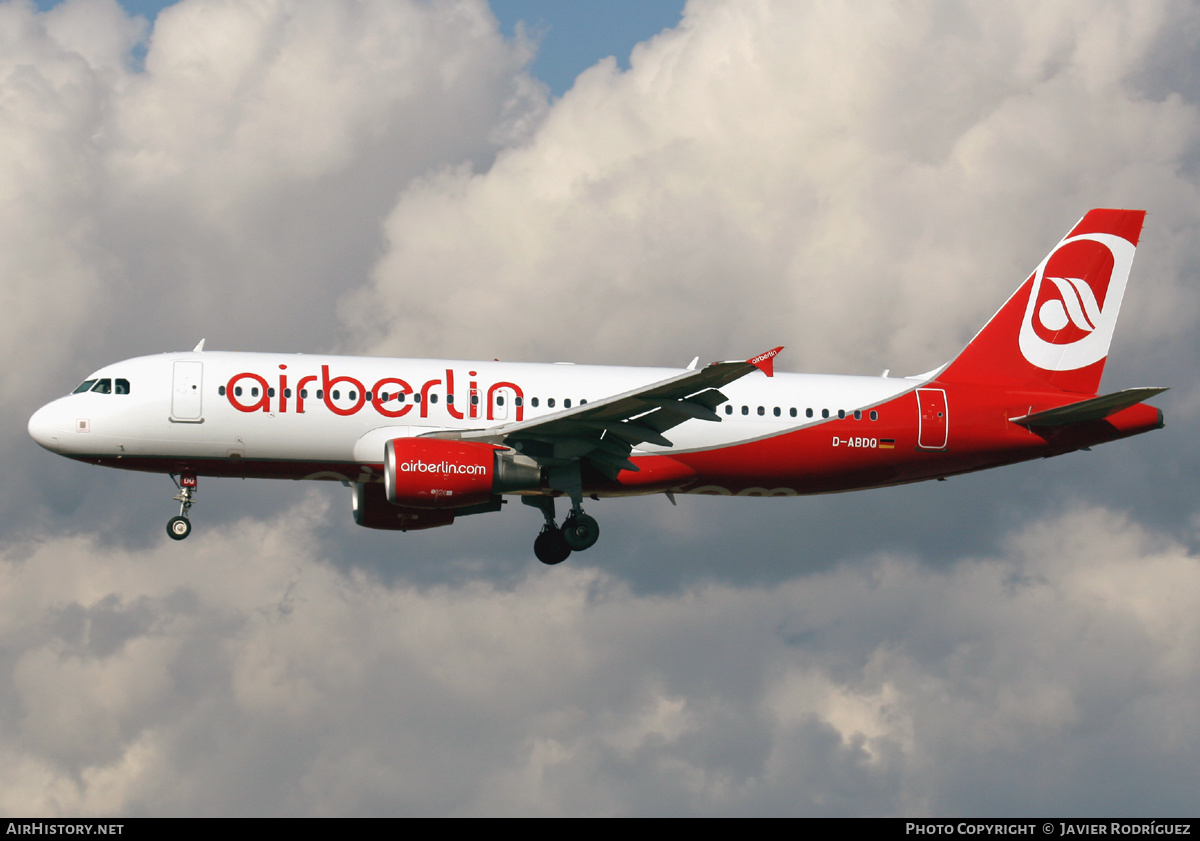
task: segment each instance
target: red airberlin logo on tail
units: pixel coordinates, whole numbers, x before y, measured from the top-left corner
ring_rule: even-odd
[[[1107,354],[1135,249],[1132,243],[1121,237],[1104,233],[1088,233],[1063,240],[1037,269],[1019,336],[1020,349],[1028,361],[1045,370],[1059,371],[1076,370],[1102,360]]]
[[[1079,240],[1059,247],[1046,263],[1035,304],[1034,331],[1044,341],[1061,345],[1076,343],[1096,329],[1100,322],[1105,298],[1109,288],[1114,264],[1112,251],[1094,240]]]

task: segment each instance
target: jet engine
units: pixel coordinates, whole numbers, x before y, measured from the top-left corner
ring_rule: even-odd
[[[369,528],[406,531],[427,529],[452,524],[457,513],[454,509],[443,510],[419,509],[389,504],[382,483],[354,483],[352,503],[355,524]]]
[[[542,470],[532,459],[497,445],[437,438],[398,438],[386,442],[384,457],[384,484],[386,500],[393,505],[430,510],[460,509],[487,503],[501,493],[539,489],[542,484]]]

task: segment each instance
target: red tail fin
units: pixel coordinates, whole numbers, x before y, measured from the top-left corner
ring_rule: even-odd
[[[1000,383],[1039,388],[1052,387],[1081,394],[1096,395],[1146,211],[1098,209],[1089,211],[937,379],[950,382]]]

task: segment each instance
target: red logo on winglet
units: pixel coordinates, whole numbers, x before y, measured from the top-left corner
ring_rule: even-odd
[[[774,359],[784,348],[780,346],[745,361],[763,371],[769,377],[773,377],[773,367]]]

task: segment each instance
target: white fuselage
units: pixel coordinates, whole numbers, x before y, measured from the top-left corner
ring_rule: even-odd
[[[121,379],[130,383],[125,394],[89,392],[70,394],[45,406],[30,419],[30,432],[40,444],[58,453],[76,457],[237,459],[254,461],[379,465],[386,440],[448,429],[481,429],[503,423],[549,416],[580,404],[638,388],[681,373],[679,369],[278,354],[214,352],[193,352],[141,357],[102,367],[87,380]],[[673,453],[712,449],[772,436],[881,404],[919,386],[920,380],[873,377],[757,373],[722,388],[729,401],[718,408],[721,423],[691,420],[672,430]],[[667,448],[643,443],[636,452],[664,452]]]

